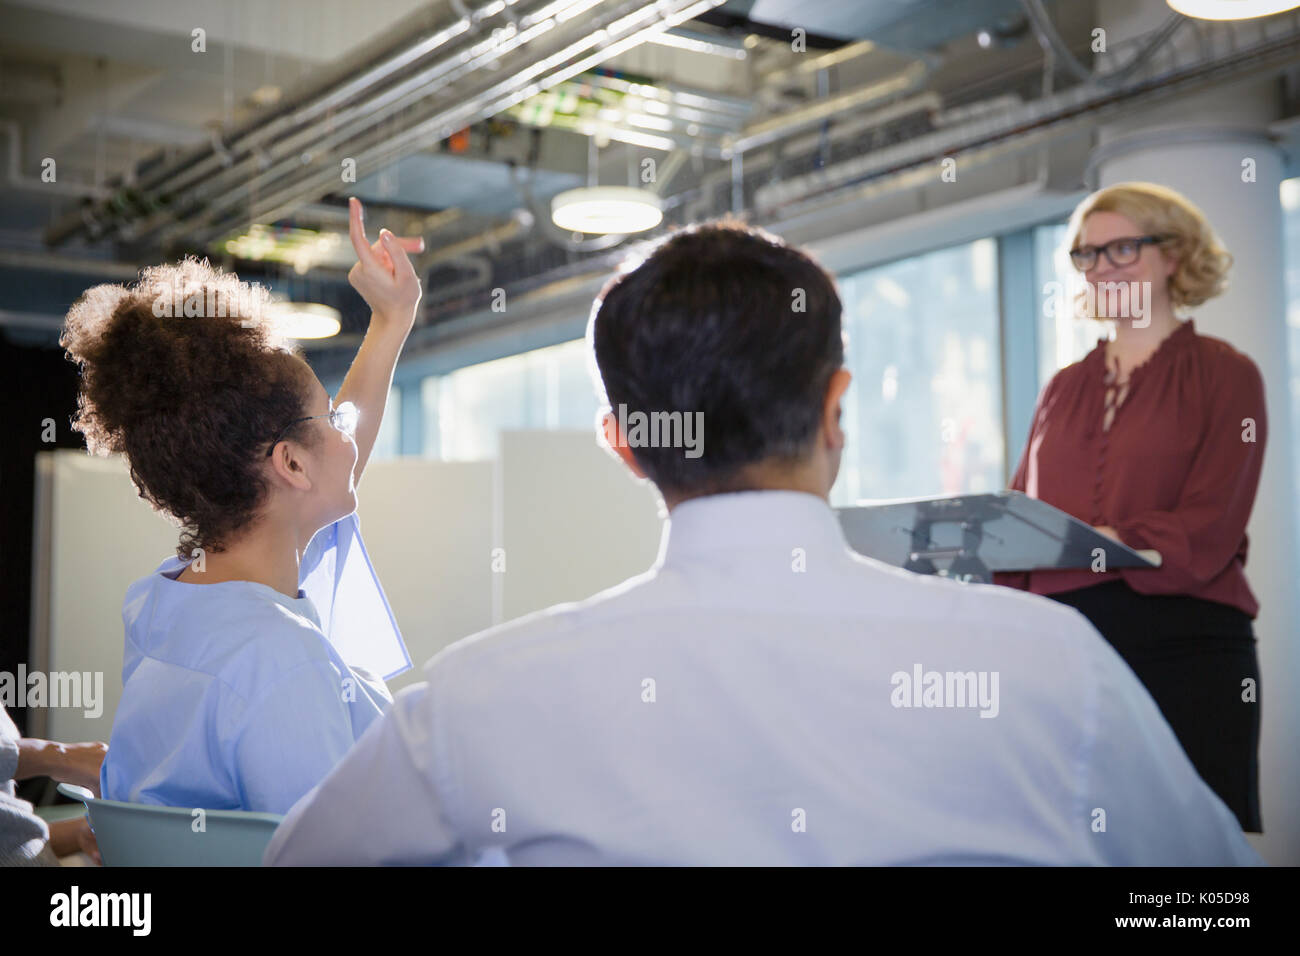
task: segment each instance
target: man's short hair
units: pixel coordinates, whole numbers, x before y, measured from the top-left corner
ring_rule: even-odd
[[[688,456],[683,448],[630,443],[635,460],[660,489],[683,497],[746,489],[745,467],[762,462],[794,462],[806,456],[818,431],[830,377],[843,365],[842,306],[831,277],[808,255],[763,230],[729,217],[682,228],[660,242],[642,262],[610,278],[594,303],[588,333],[607,402],[614,411],[692,415],[703,427],[702,455]]]

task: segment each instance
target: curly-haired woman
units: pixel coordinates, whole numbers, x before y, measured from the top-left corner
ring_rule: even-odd
[[[1198,333],[1192,318],[1179,319],[1174,311],[1198,306],[1221,292],[1231,261],[1199,209],[1177,192],[1152,183],[1131,182],[1101,189],[1078,205],[1067,228],[1070,258],[1083,277],[1086,318],[1114,321],[1114,337],[1100,342],[1086,357],[1056,373],[1039,398],[1028,441],[1011,486],[1060,508],[1133,548],[1158,550],[1163,562],[1158,569],[1051,570],[995,575],[995,580],[1052,597],[1083,612],[1148,688],[1194,765],[1248,831],[1261,831],[1258,795],[1259,673],[1252,622],[1260,608],[1245,577],[1247,526],[1260,476],[1266,436],[1265,388],[1255,363],[1223,340]]]
[[[266,291],[193,259],[145,270],[134,287],[103,285],[88,290],[70,309],[61,342],[83,371],[75,427],[84,433],[90,452],[123,454],[139,494],[182,528],[177,553],[129,588],[122,611],[126,632],[122,694],[100,779],[103,798],[168,805],[283,813],[319,781],[392,700],[382,681],[355,665],[359,642],[388,640],[410,664],[358,534],[355,489],[376,437],[398,355],[413,324],[421,289],[405,250],[420,248],[419,239],[399,239],[384,229],[373,247],[365,241],[360,203],[352,199],[350,232],[359,260],[348,277],[373,311],[364,340],[334,404],[310,367],[260,314],[270,302]]]

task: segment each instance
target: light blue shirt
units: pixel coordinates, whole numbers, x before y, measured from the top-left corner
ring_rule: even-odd
[[[300,591],[294,599],[266,585],[245,581],[192,584],[174,580],[186,563],[173,556],[128,589],[123,606],[125,641],[122,696],[100,778],[104,799],[175,806],[282,813],[319,781],[392,702],[379,673],[388,676],[410,667],[409,657],[362,542],[355,513],[317,532],[300,560]]]
[[[459,641],[428,662],[425,683],[406,688],[325,780],[293,808],[268,845],[265,862],[285,865],[461,863],[498,852],[514,864],[1070,864],[1259,864],[1232,813],[1198,775],[1148,693],[1120,657],[1076,610],[1011,589],[916,575],[852,553],[826,501],[797,491],[724,494],[686,501],[673,511],[652,570],[580,603],[557,606]]]

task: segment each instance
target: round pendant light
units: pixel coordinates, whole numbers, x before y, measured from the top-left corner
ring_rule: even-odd
[[[1219,21],[1248,19],[1272,15],[1300,7],[1300,0],[1166,0],[1169,7],[1180,14],[1194,18]]]
[[[276,332],[286,337],[297,339],[321,339],[337,335],[341,328],[341,315],[338,309],[319,303],[276,301],[267,306],[267,314]]]
[[[591,186],[566,191],[556,195],[551,201],[552,221],[559,227],[567,230],[592,234],[628,234],[646,231],[658,225],[663,218],[658,195],[632,187],[604,186]]]

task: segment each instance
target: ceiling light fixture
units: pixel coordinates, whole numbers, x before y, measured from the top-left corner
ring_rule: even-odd
[[[1175,11],[1186,16],[1199,19],[1220,21],[1249,19],[1267,16],[1287,11],[1300,6],[1300,0],[1166,0],[1169,7]]]
[[[321,339],[337,335],[341,328],[341,314],[337,309],[320,303],[272,301],[267,308],[267,316],[277,334],[294,339]]]
[[[570,190],[557,194],[551,202],[552,220],[557,226],[566,230],[599,235],[639,233],[654,228],[662,221],[663,215],[658,196],[645,190],[632,187],[594,186]]]

